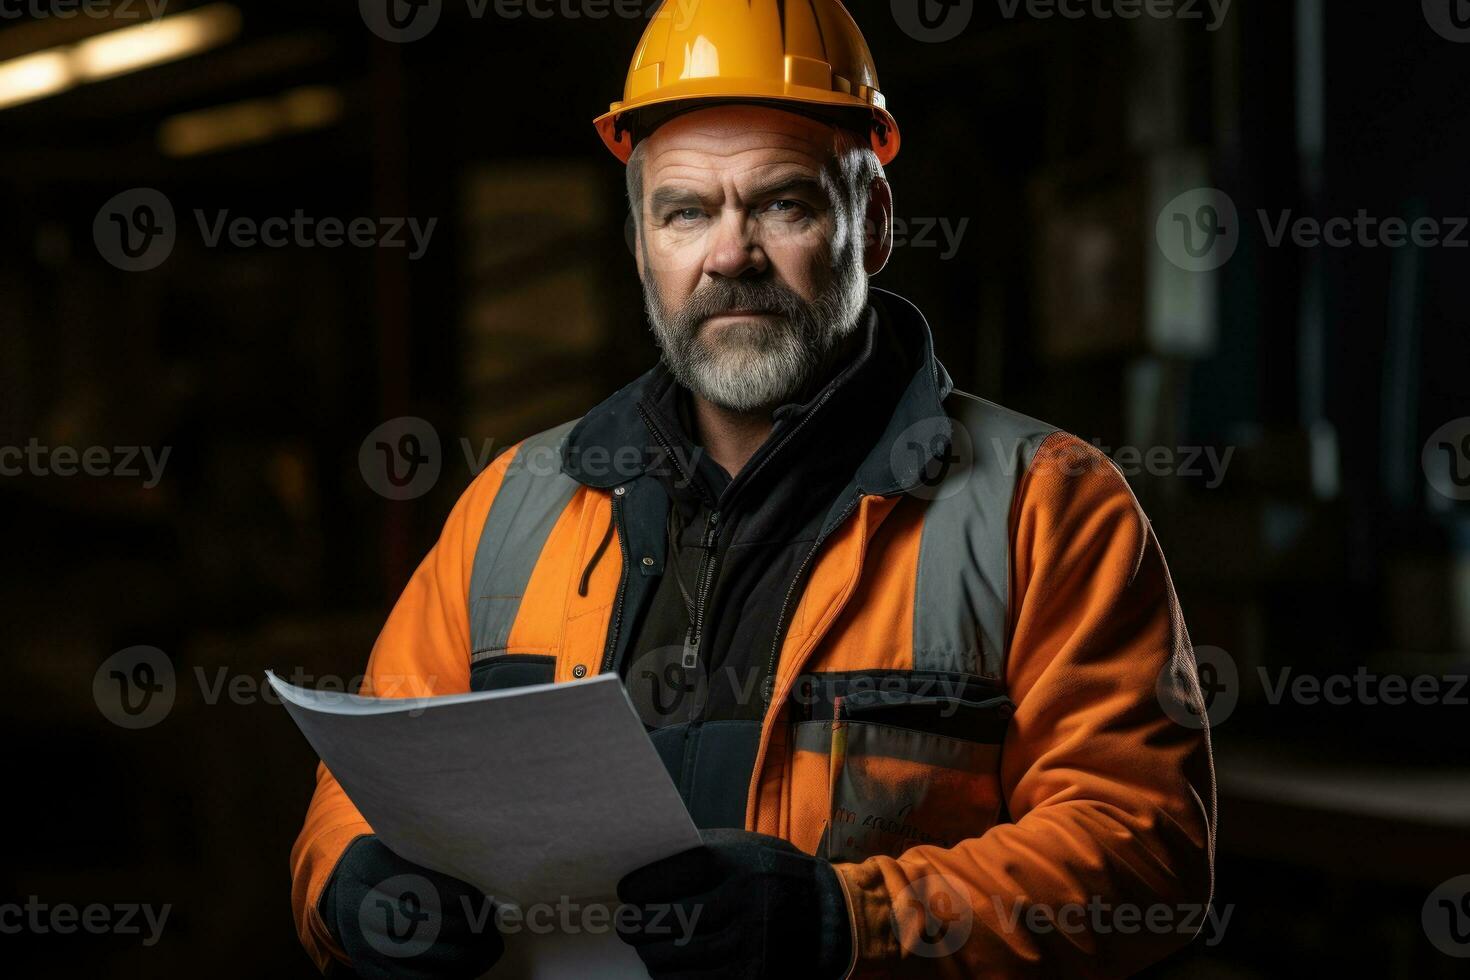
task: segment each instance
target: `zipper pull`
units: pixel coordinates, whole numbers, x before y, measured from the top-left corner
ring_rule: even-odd
[[[698,663],[698,641],[695,637],[692,626],[686,633],[682,655],[682,665],[685,670],[690,670],[696,667]]]

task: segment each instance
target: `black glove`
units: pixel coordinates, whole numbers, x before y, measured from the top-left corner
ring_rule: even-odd
[[[350,959],[355,975],[370,980],[387,977],[426,980],[479,977],[499,960],[505,946],[496,928],[492,905],[483,893],[463,881],[404,860],[382,844],[376,836],[368,835],[355,839],[343,854],[320,898],[318,908],[331,934]]]
[[[740,830],[701,830],[703,845],[645,866],[626,875],[618,885],[618,898],[638,912],[615,917],[620,937],[635,948],[654,980],[682,977],[721,978],[796,977],[829,980],[845,976],[852,956],[851,926],[843,891],[831,864],[806,854],[782,839]]]

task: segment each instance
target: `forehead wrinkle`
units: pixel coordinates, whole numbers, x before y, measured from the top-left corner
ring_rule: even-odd
[[[788,164],[806,168],[814,172],[821,169],[825,154],[809,152],[806,147],[790,146],[777,147],[764,145],[750,148],[713,150],[686,146],[671,147],[651,156],[647,163],[647,173],[658,178],[669,172],[693,171],[698,172],[750,172],[779,165]]]
[[[723,200],[732,189],[737,198],[744,198],[751,189],[759,191],[779,180],[783,182],[787,179],[808,179],[822,187],[830,196],[831,188],[826,169],[798,156],[790,156],[758,163],[743,169],[734,167],[727,168],[682,161],[668,164],[662,172],[650,172],[651,196],[666,188],[704,198],[713,196]]]
[[[736,112],[712,112],[706,110],[687,116],[679,117],[655,131],[648,139],[650,164],[666,154],[682,150],[714,156],[730,157],[757,150],[793,150],[813,159],[820,159],[830,148],[831,130],[820,123],[784,113],[775,114],[775,125],[766,113],[757,114],[762,123],[739,125],[731,119],[748,118],[749,114]]]

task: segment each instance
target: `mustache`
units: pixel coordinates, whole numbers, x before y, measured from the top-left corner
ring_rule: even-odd
[[[772,280],[716,279],[696,290],[678,311],[678,319],[685,327],[693,327],[711,317],[734,310],[749,310],[764,311],[782,315],[789,319],[796,319],[804,309],[803,301],[787,287]]]

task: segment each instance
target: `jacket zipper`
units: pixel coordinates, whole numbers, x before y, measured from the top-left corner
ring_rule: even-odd
[[[695,607],[691,612],[691,622],[687,630],[682,652],[682,667],[687,670],[697,666],[705,610],[713,577],[714,555],[713,548],[718,535],[719,511],[711,505],[702,540],[702,555],[696,591]],[[658,426],[653,423],[643,406],[639,405],[637,409],[643,422],[686,483],[694,484],[693,475],[686,471]],[[708,503],[708,494],[701,493]]]
[[[827,538],[850,517],[862,495],[855,495],[829,531],[819,536],[803,560],[789,586],[783,601],[775,632],[772,639],[772,644],[762,688],[763,707],[768,710],[774,693],[775,685],[775,672],[780,647],[783,641],[789,607],[793,596],[802,582],[810,562]]]
[[[699,650],[702,634],[705,609],[713,576],[715,561],[714,545],[718,534],[717,526],[720,514],[712,509],[707,518],[702,546],[703,551],[693,613],[683,648],[682,667],[687,670],[698,665]]]
[[[636,409],[645,426],[653,436],[667,457],[687,484],[695,485],[693,475],[684,469],[670,443],[664,436],[661,430],[651,419],[642,404],[637,404]],[[696,489],[708,500],[708,496],[703,487],[696,485]]]
[[[697,666],[704,614],[712,568],[714,563],[712,550],[719,514],[718,510],[711,508],[704,537],[705,554],[701,561],[701,580],[696,600],[696,610],[683,647],[682,663],[685,670]],[[811,559],[828,535],[821,535],[805,557],[784,597],[762,691],[763,703],[768,707],[773,691],[773,672],[790,600]],[[736,477],[745,476],[744,481],[737,490],[749,485],[764,468],[825,404],[836,390],[828,387],[816,403],[756,465],[754,470],[743,472]],[[693,482],[692,475],[685,471],[657,426],[652,423],[643,407],[639,404],[638,411],[644,423],[686,481]],[[855,497],[834,527],[839,526],[849,516],[858,501]]]
[[[617,487],[612,498],[612,523],[617,528],[622,564],[611,626],[608,633],[603,661],[600,672],[607,673],[612,669],[618,635],[620,628],[629,566],[627,537],[622,516],[621,504],[626,491],[624,487]]]

